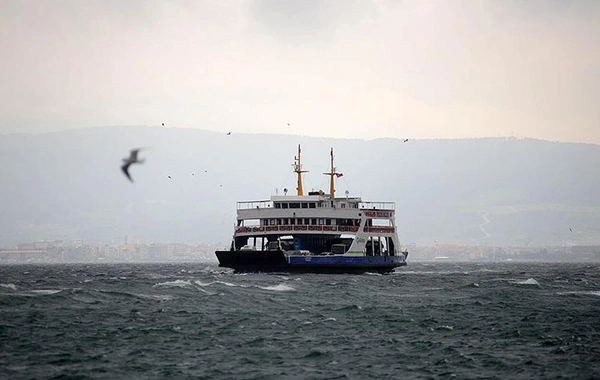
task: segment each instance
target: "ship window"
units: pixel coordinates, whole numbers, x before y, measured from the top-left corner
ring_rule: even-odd
[[[291,217],[290,222],[291,225],[295,225],[295,220],[296,219],[292,218]]]
[[[297,224],[300,225],[304,223],[302,223],[303,219],[302,218],[298,218],[300,219],[297,219]]]
[[[300,208],[300,204],[301,203],[293,202],[289,204],[289,208]]]
[[[304,220],[304,224],[307,225],[311,224],[310,223],[310,222],[309,218],[305,218]]]
[[[309,208],[315,208],[316,206],[317,205],[313,202],[312,202],[310,203],[309,204]]]
[[[288,207],[288,203],[281,203],[283,209],[287,209]]]
[[[274,203],[275,208],[279,209],[280,207],[281,209],[281,204],[279,202],[275,202],[277,203]]]
[[[283,225],[288,225],[288,220],[287,218],[283,218],[282,220],[283,224],[282,222]]]
[[[326,219],[325,224],[327,225],[331,225],[331,219]]]
[[[389,219],[385,219],[376,218],[372,219],[372,225],[375,226],[392,226],[391,222]]]
[[[276,223],[276,219],[270,219],[270,225],[275,225]]]
[[[308,208],[308,203],[304,202],[302,204],[302,208]]]
[[[317,225],[317,220],[318,219],[315,218],[311,219],[311,223],[309,224],[316,225]]]
[[[323,225],[324,223],[324,219],[318,219],[318,223],[319,225]]]

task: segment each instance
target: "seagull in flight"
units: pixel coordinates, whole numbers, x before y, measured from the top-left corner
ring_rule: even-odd
[[[135,149],[134,149],[130,151],[130,156],[127,158],[122,158],[123,164],[121,167],[121,169],[126,177],[133,183],[134,182],[129,173],[128,170],[131,164],[137,163],[141,164],[146,160],[142,159],[138,159],[138,152],[142,149],[141,148]]]
[[[405,143],[409,141],[409,139],[404,139],[403,143],[404,141]]]
[[[227,135],[231,135],[231,132],[228,132]]]

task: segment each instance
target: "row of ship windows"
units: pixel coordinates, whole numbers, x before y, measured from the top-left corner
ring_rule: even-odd
[[[286,209],[290,208],[291,209],[303,208],[304,209],[309,208],[326,207],[324,202],[275,202],[273,206],[277,209],[281,208]],[[350,208],[358,208],[358,204],[348,204],[347,207]],[[342,208],[346,208],[346,203],[341,203],[340,206]],[[334,207],[334,201],[331,202],[331,207]]]
[[[350,226],[360,226],[360,219],[336,219],[314,218],[279,218],[275,219],[261,219],[261,226],[276,225],[327,225]]]

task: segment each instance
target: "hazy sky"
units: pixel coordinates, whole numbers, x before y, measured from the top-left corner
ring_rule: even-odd
[[[155,1],[120,0],[0,1],[0,132],[39,132],[108,125],[160,125],[190,127],[221,131],[295,134],[347,138],[445,138],[513,135],[553,140],[600,143],[600,1],[509,1],[470,0],[466,1],[319,0]]]

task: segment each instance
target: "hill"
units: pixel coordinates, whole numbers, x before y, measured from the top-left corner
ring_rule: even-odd
[[[330,147],[334,147],[338,169],[345,174],[337,182],[338,196],[347,191],[366,200],[388,200],[397,202],[397,222],[402,242],[419,244],[442,243],[500,245],[537,245],[598,244],[600,240],[600,145],[551,142],[531,139],[497,138],[454,140],[409,140],[381,139],[367,140],[315,138],[289,135],[223,134],[195,129],[143,127],[104,127],[35,135],[13,134],[0,136],[0,201],[0,247],[44,239],[82,240],[95,243],[120,243],[127,236],[130,242],[167,242],[228,244],[233,228],[236,201],[266,199],[274,193],[283,194],[283,188],[295,189],[295,178],[291,167],[298,143],[302,145],[306,189],[327,189],[327,178],[321,174],[328,169]],[[128,182],[119,169],[121,160],[135,147],[144,147],[140,154],[147,162],[130,167],[135,184]]]

